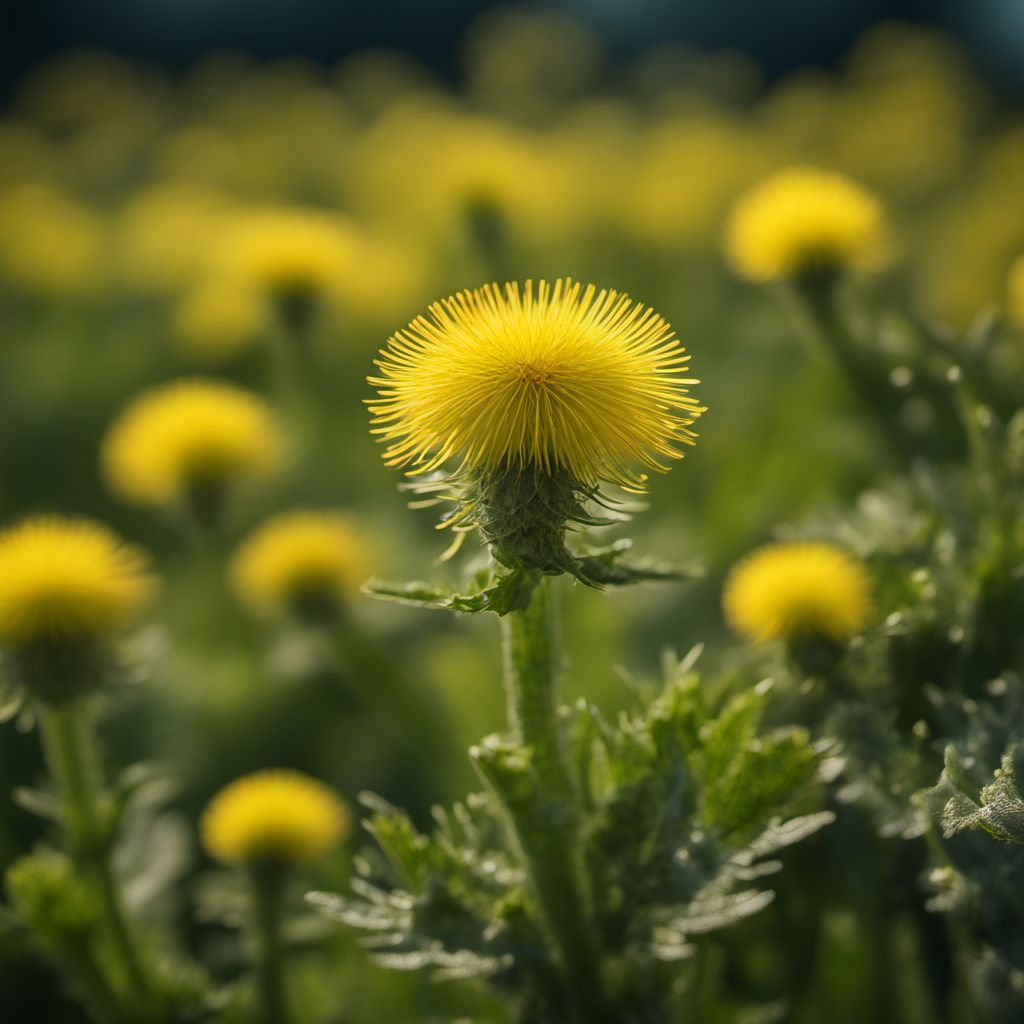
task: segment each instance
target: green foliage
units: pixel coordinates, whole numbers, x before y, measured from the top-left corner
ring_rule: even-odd
[[[12,911],[20,922],[47,945],[59,949],[67,944],[85,941],[98,920],[100,911],[96,894],[75,872],[72,862],[65,856],[54,851],[44,851],[18,859],[6,872],[6,888]]]
[[[1015,766],[1020,752],[1019,744],[1013,744],[1003,755],[1000,768],[996,770],[993,781],[981,789],[979,798],[972,797],[962,760],[955,747],[951,745],[946,749],[945,766],[934,796],[946,798],[940,818],[943,834],[947,838],[968,829],[979,828],[998,840],[1024,845],[1024,804],[1018,791]]]
[[[694,955],[696,937],[725,928],[763,909],[773,897],[760,880],[782,867],[774,855],[831,822],[832,812],[814,810],[820,754],[803,729],[760,730],[768,688],[741,695],[713,714],[697,674],[674,663],[663,693],[645,710],[610,725],[593,705],[582,701],[563,722],[582,811],[582,851],[606,977],[613,979],[612,1002],[628,1020],[660,1019],[675,963]],[[476,764],[489,789],[436,814],[436,827],[429,834],[417,830],[406,815],[373,796],[363,798],[371,813],[366,823],[378,846],[359,859],[351,894],[312,893],[308,898],[326,913],[370,935],[364,942],[381,964],[402,969],[429,968],[438,979],[475,977],[520,994],[525,1006],[550,1015],[558,1010],[552,980],[560,970],[522,852],[511,838],[509,820],[532,827],[531,836],[556,828],[560,804],[541,788],[529,749],[493,736],[473,751]]]
[[[540,577],[536,571],[525,569],[502,571],[488,567],[481,570],[471,579],[469,593],[458,593],[448,589],[422,582],[394,583],[372,580],[364,586],[365,591],[375,597],[411,605],[467,613],[493,612],[501,616],[526,608]],[[561,570],[592,587],[623,586],[645,582],[696,579],[703,574],[697,566],[682,567],[652,559],[633,560],[626,557],[634,544],[629,538],[621,538],[605,546],[584,546]]]

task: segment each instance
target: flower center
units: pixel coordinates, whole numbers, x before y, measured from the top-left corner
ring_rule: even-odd
[[[513,367],[514,379],[518,382],[540,388],[545,387],[551,382],[551,374],[546,370],[529,363],[523,363]]]

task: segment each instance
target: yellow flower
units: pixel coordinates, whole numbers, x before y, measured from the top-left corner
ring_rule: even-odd
[[[135,503],[161,505],[180,500],[195,491],[216,491],[227,486],[264,478],[276,471],[284,461],[285,447],[280,427],[270,408],[256,396],[233,385],[199,378],[185,379],[151,389],[135,399],[114,422],[103,443],[102,464],[110,487],[120,496]]]
[[[1012,265],[1008,276],[1007,289],[1007,304],[1010,315],[1019,327],[1024,327],[1024,256],[1020,256]]]
[[[677,444],[693,444],[696,435],[688,428],[704,410],[687,392],[694,379],[682,376],[689,358],[664,318],[621,293],[558,279],[555,283],[492,285],[458,294],[430,307],[429,318],[421,316],[391,338],[377,363],[381,375],[369,378],[380,394],[370,402],[375,434],[389,444],[383,457],[390,466],[410,466],[410,474],[430,472],[455,459],[463,470],[534,467],[546,473],[564,469],[584,488],[605,480],[634,491],[642,490],[647,477],[634,464],[664,472],[667,460],[681,458]]]
[[[725,247],[728,258],[738,275],[757,284],[779,279],[792,279],[814,272],[875,271],[884,267],[890,259],[890,240],[884,212],[876,199],[859,185],[835,172],[809,167],[792,167],[776,173],[741,197],[734,208],[726,228]]]
[[[864,628],[871,612],[870,579],[863,565],[841,548],[825,542],[794,542],[767,545],[755,551],[733,568],[725,583],[723,605],[727,621],[738,633],[755,642],[817,636],[836,641],[844,640]]]
[[[184,286],[196,277],[207,259],[210,241],[230,218],[230,207],[227,197],[217,190],[197,184],[178,182],[152,186],[133,197],[119,214],[117,226],[117,251],[118,269],[127,283],[146,292],[167,293]]]
[[[229,569],[233,585],[240,598],[258,611],[276,610],[305,602],[348,598],[358,592],[358,588],[370,574],[365,539],[352,521],[338,513],[311,511],[293,511],[273,518],[261,525],[244,541],[235,554]]]
[[[154,594],[155,582],[148,570],[148,561],[140,549],[127,545],[106,527],[88,520],[64,518],[56,515],[34,517],[0,531],[0,642],[20,649],[51,642],[82,642],[104,639],[134,621]]]
[[[33,294],[52,295],[78,295],[94,291],[101,281],[105,240],[104,224],[95,212],[48,186],[33,184],[18,187],[0,195],[0,267],[5,277],[17,287]]]
[[[348,815],[339,797],[324,784],[299,772],[290,770],[266,770],[243,776],[222,789],[212,800],[202,816],[200,828],[203,845],[210,856],[226,864],[253,862],[269,860],[293,863],[321,858],[339,843],[347,829]]]
[[[340,217],[326,211],[281,207],[261,209],[240,214],[226,231],[214,260],[214,269],[234,277],[271,299],[282,300],[336,295],[356,258],[355,236],[352,228]]]
[[[256,341],[266,330],[267,310],[260,296],[250,288],[233,281],[216,278],[205,281],[190,291],[178,302],[173,323],[174,335],[180,347],[189,354],[206,359],[217,359],[232,355]]]

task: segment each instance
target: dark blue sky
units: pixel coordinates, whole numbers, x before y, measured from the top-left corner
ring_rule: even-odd
[[[29,0],[9,5],[0,42],[0,86],[6,94],[28,69],[62,52],[88,45],[151,60],[173,69],[187,66],[210,50],[235,49],[266,57],[298,53],[329,63],[356,49],[383,46],[409,52],[447,77],[458,76],[459,41],[467,25],[490,4],[483,0]],[[599,30],[612,53],[625,56],[667,39],[687,40],[712,49],[725,47],[748,51],[771,76],[807,63],[831,63],[870,23],[885,19],[935,21],[955,32],[976,55],[976,64],[999,84],[1011,87],[1024,70],[1024,0],[561,0],[540,5],[570,10]]]

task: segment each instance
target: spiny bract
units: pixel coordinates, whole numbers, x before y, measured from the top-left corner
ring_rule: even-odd
[[[381,375],[368,378],[380,394],[370,402],[374,433],[388,444],[383,458],[390,466],[408,466],[412,474],[433,471],[452,461],[463,471],[535,467],[547,472],[565,470],[584,487],[605,481],[641,491],[647,476],[634,466],[666,471],[666,460],[681,458],[679,444],[692,445],[696,435],[688,428],[704,410],[687,390],[697,380],[683,376],[689,358],[664,318],[620,292],[565,280],[553,282],[491,284],[444,299],[391,338],[376,364]]]
[[[828,543],[807,541],[766,545],[758,549],[735,566],[726,580],[722,605],[728,622],[738,632],[755,643],[818,636],[837,641],[847,638],[866,626],[871,610],[869,576],[861,563],[839,547]]]
[[[315,859],[326,854],[339,843],[347,827],[348,815],[340,798],[326,785],[297,771],[274,769],[249,774],[234,781],[217,793],[203,814],[200,825],[203,844],[210,856],[226,864],[270,860],[292,863]]]
[[[873,271],[883,268],[889,260],[891,248],[884,211],[875,198],[858,184],[838,173],[813,167],[791,167],[770,176],[739,199],[729,219],[725,239],[726,254],[735,271],[743,278],[758,283],[795,278],[814,272]]]
[[[148,561],[141,550],[126,544],[105,526],[88,520],[70,519],[54,515],[31,518],[0,532],[0,642],[19,648],[56,641],[84,641],[100,639],[131,623],[142,611],[155,590],[155,582],[148,570]]]

